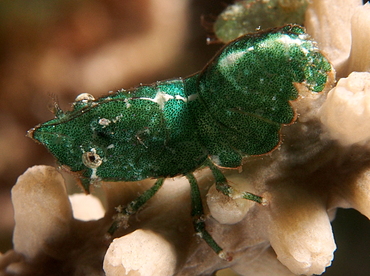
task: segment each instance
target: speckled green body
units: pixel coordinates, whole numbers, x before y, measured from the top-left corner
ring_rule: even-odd
[[[68,166],[70,170],[80,172],[82,177],[100,179],[107,181],[136,181],[151,177],[169,177],[181,174],[185,174],[196,169],[208,156],[196,136],[196,127],[187,100],[185,92],[185,80],[177,79],[157,83],[150,86],[142,86],[132,91],[120,91],[94,101],[78,102],[75,106],[74,110],[44,124],[34,132],[34,138],[42,142],[57,158],[60,163]],[[101,164],[94,169],[94,162],[88,163],[82,156],[89,152],[94,152],[90,158],[100,158]]]
[[[209,166],[214,174],[217,189],[230,197],[241,197],[261,203],[261,197],[246,192],[237,194],[215,165],[232,168],[240,167],[243,158],[249,155],[265,154],[276,148],[280,141],[279,132],[283,124],[290,124],[297,117],[289,102],[296,99],[299,95],[293,83],[304,83],[312,92],[318,92],[324,89],[331,66],[304,32],[303,28],[295,25],[288,25],[283,27],[244,36],[226,45],[202,71],[189,77],[158,82],[147,86],[141,86],[129,91],[121,90],[96,100],[90,95],[83,94],[77,98],[73,105],[73,110],[65,113],[57,111],[56,118],[40,125],[29,131],[29,135],[47,147],[61,165],[78,174],[85,190],[88,192],[90,184],[100,181],[134,181],[150,178],[159,178],[154,186],[129,205],[122,212],[126,217],[137,211],[161,187],[164,178],[179,175],[186,175],[191,186],[192,203],[195,228],[216,253],[221,254],[222,250],[205,229],[201,198],[193,172],[202,165]],[[109,232],[113,233],[118,226],[114,224]]]
[[[118,181],[133,181],[153,177],[170,177],[191,172],[198,168],[209,155],[215,164],[225,167],[239,167],[244,156],[267,153],[276,147],[280,141],[279,132],[281,125],[291,123],[295,115],[289,101],[297,99],[298,93],[293,84],[305,82],[312,91],[321,91],[325,85],[330,65],[307,36],[301,27],[288,25],[286,27],[244,36],[225,46],[205,68],[202,72],[184,79],[177,79],[159,82],[148,86],[141,86],[129,91],[122,90],[96,100],[85,99],[74,102],[74,110],[59,115],[55,119],[38,126],[32,132],[32,137],[45,145],[61,164],[67,166],[72,172],[80,172],[82,178]],[[94,164],[93,158],[101,160],[100,165]],[[90,167],[85,155],[90,152]]]

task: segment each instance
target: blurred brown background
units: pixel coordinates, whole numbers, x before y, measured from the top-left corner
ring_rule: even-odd
[[[88,92],[96,97],[121,88],[130,88],[142,83],[146,84],[159,80],[186,76],[200,70],[222,45],[206,45],[206,39],[211,30],[211,22],[232,0],[138,0],[132,1],[112,0],[4,0],[0,2],[0,181],[0,252],[4,252],[11,248],[11,235],[14,225],[12,208],[10,198],[10,191],[16,180],[28,167],[39,164],[56,165],[55,161],[45,149],[25,136],[26,131],[37,124],[53,118],[53,114],[48,109],[56,98],[63,110],[67,109],[78,94]],[[370,221],[356,212],[347,210],[341,212],[334,224],[338,250],[333,265],[325,275],[370,275]]]

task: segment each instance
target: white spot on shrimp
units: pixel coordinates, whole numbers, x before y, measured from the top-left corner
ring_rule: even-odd
[[[111,122],[110,120],[105,118],[101,118],[98,123],[103,126],[104,126],[104,127],[109,125]]]
[[[210,156],[211,161],[216,164],[220,164],[220,161],[219,156],[215,155],[211,155],[213,156]]]
[[[181,100],[185,102],[189,101],[188,100],[188,98],[177,95],[173,96],[163,92],[164,91],[158,91],[155,97],[156,98],[152,98],[142,97],[138,99],[144,100],[148,100],[156,103],[159,105],[160,109],[164,109],[165,103],[170,100],[172,99]]]
[[[187,97],[188,102],[189,101],[192,101],[197,99],[199,95],[198,93],[194,93],[196,94],[192,94]]]
[[[120,120],[123,116],[123,114],[121,114],[117,116],[113,119],[112,120],[113,123],[119,122]]]
[[[179,95],[175,95],[175,99],[177,100],[181,100],[185,102],[187,102],[188,99]]]
[[[160,109],[163,109],[166,102],[170,100],[170,99],[174,99],[174,97],[168,94],[164,93],[161,91],[159,91],[156,95],[154,99],[152,100],[157,103],[160,107]]]
[[[130,99],[125,99],[124,101],[126,105],[126,108],[130,108],[131,106],[132,105],[128,102],[129,100]]]
[[[232,66],[240,60],[246,53],[245,49],[240,51],[238,51],[231,53],[228,54],[220,60],[220,67],[228,67]]]
[[[79,94],[75,99],[75,102],[82,101],[84,103],[86,103],[90,101],[94,101],[95,99],[91,94],[87,93],[83,93]]]
[[[91,167],[92,171],[90,178],[93,179],[98,179],[99,177],[97,175],[97,168],[92,168]]]
[[[298,37],[299,39],[304,40],[308,40],[309,39],[309,35],[306,33],[302,33],[304,34],[299,34]]]

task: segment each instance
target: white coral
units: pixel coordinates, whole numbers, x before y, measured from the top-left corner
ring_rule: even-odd
[[[103,266],[106,275],[136,275],[149,276],[153,275],[153,271],[155,271],[157,275],[174,275],[177,261],[176,252],[171,243],[165,240],[161,235],[149,230],[139,229],[125,236],[113,240],[108,249],[105,258]],[[132,242],[134,240],[137,242]]]
[[[105,211],[100,200],[95,196],[90,194],[88,195],[80,193],[79,193],[68,196],[72,206],[73,217],[76,219],[83,220],[83,221],[96,220],[104,217]]]
[[[340,79],[336,87],[332,89],[329,93],[326,101],[321,108],[320,111],[321,120],[328,130],[331,137],[337,140],[344,145],[349,145],[357,143],[367,143],[370,139],[370,120],[366,120],[370,117],[370,72],[354,72],[349,75],[349,77]]]

